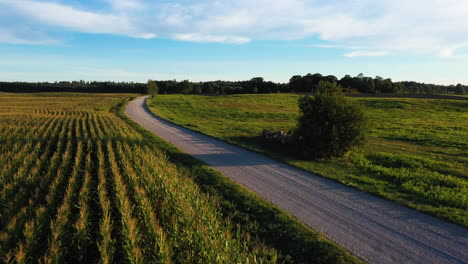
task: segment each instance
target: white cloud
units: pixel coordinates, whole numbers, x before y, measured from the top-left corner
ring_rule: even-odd
[[[0,4],[5,4],[9,7],[12,8],[28,19],[40,22],[50,26],[60,27],[79,32],[92,33],[97,33],[123,35],[139,38],[153,38],[156,36],[154,33],[146,32],[132,23],[132,22],[126,15],[106,14],[82,10],[61,4],[50,2],[41,2],[25,0],[0,0]]]
[[[178,40],[197,42],[211,42],[224,43],[241,44],[246,43],[250,41],[250,39],[244,37],[234,36],[223,36],[213,35],[191,34],[176,34],[175,33],[174,38]]]
[[[56,44],[60,43],[60,41],[43,35],[43,34],[31,32],[20,32],[20,30],[14,31],[10,29],[0,28],[0,42],[12,44],[20,44],[39,45],[43,45]]]
[[[468,39],[468,24],[465,19],[468,15],[468,2],[456,0],[408,0],[341,0],[317,1],[295,0],[249,0],[227,1],[208,0],[194,3],[190,2],[182,2],[159,5],[159,11],[155,24],[147,26],[157,28],[162,35],[175,37],[190,41],[200,41],[199,37],[179,38],[177,36],[235,36],[251,40],[266,39],[285,40],[318,37],[325,45],[348,48],[355,52],[357,47],[361,50],[379,50],[404,52],[414,54],[433,54],[440,57],[455,57],[460,48],[452,48]],[[218,42],[225,42],[222,38]]]
[[[251,40],[288,40],[308,38],[317,38],[322,41],[319,45],[349,49],[351,54],[364,51],[386,51],[390,53],[403,52],[411,54],[430,54],[443,58],[455,58],[466,52],[467,47],[462,45],[468,38],[468,1],[464,0],[299,0],[202,0],[198,1],[178,0],[171,1],[131,0],[94,0],[109,3],[110,10],[91,6],[87,8],[72,6],[64,0],[0,0],[0,10],[4,6],[15,9],[18,14],[20,23],[28,23],[32,28],[37,22],[42,31],[53,31],[55,27],[65,28],[71,31],[93,33],[116,34],[139,38],[152,38],[157,36],[187,41],[202,42],[245,43]]]
[[[344,55],[344,56],[349,58],[358,57],[372,57],[385,56],[389,54],[387,51],[354,51]]]

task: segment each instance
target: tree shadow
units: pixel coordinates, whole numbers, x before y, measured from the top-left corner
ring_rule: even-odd
[[[247,145],[260,150],[266,152],[275,156],[280,156],[283,158],[302,160],[307,160],[301,155],[299,147],[296,141],[292,138],[288,143],[284,144],[268,141],[264,137],[260,136],[239,136],[237,137],[230,137],[229,140],[240,145]]]
[[[272,165],[277,163],[272,160],[264,158],[257,158],[260,156],[253,154],[255,155],[247,155],[243,153],[235,152],[228,152],[224,153],[200,154],[191,155],[195,158],[199,159],[205,162],[214,167],[232,167],[247,166],[268,165]]]

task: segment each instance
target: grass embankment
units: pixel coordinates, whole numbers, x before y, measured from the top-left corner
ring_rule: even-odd
[[[332,244],[315,237],[305,236],[309,231],[299,224],[290,221],[286,215],[248,195],[244,203],[244,193],[225,179],[180,153],[127,119],[123,120],[121,110],[129,95],[54,94],[26,95],[1,94],[0,99],[0,224],[0,262],[89,263],[253,263],[297,262],[348,263],[354,259]],[[266,239],[279,235],[267,232],[279,227],[277,223],[283,223],[284,232],[290,231],[296,238],[294,248],[274,248],[275,243]],[[265,222],[261,222],[251,217],[263,208]],[[229,189],[230,195],[216,192],[220,187]],[[168,161],[166,154],[178,164]],[[198,187],[198,181],[207,183]],[[183,162],[192,165],[182,167]]]
[[[346,157],[328,161],[306,161],[295,158],[294,150],[284,146],[266,143],[259,135],[264,128],[274,130],[283,129],[288,130],[294,127],[298,114],[297,101],[298,95],[236,95],[216,97],[181,95],[163,95],[157,96],[149,101],[149,107],[157,115],[180,125],[230,142],[252,150],[270,155],[274,158],[354,187],[386,198],[427,213],[435,215],[468,228],[468,175],[466,170],[468,161],[468,101],[423,99],[381,98],[351,98],[363,105],[371,121],[371,129],[368,142],[365,148],[350,152]]]

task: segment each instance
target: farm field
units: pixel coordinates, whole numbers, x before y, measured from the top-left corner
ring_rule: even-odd
[[[346,157],[329,161],[305,161],[295,158],[293,148],[264,142],[260,135],[262,129],[279,130],[292,130],[298,115],[297,95],[270,94],[265,95],[196,96],[192,95],[159,95],[148,101],[148,106],[156,115],[186,127],[268,155],[274,158],[345,184],[389,199],[426,213],[432,214],[467,227],[468,223],[468,175],[466,170],[468,162],[468,101],[449,100],[391,98],[351,98],[363,105],[371,122],[368,144],[363,148],[352,151]]]
[[[215,188],[196,184],[197,171],[172,162],[158,146],[168,147],[154,138],[148,139],[147,134],[119,114],[119,110],[132,95],[120,94],[14,94],[1,93],[0,98],[0,248],[1,262],[12,263],[40,262],[47,263],[281,263],[312,261],[319,263],[350,263],[357,262],[349,254],[293,221],[284,214],[263,204],[227,183],[223,187],[249,203],[249,208],[263,208],[265,215],[279,215],[278,220],[266,219],[271,225],[262,225],[250,216],[258,213],[237,208],[236,201],[226,200],[223,195],[202,190]],[[278,238],[272,242],[274,228],[281,228],[295,236],[293,241],[285,234],[293,249],[283,246]],[[207,169],[197,167],[204,177],[218,177]]]

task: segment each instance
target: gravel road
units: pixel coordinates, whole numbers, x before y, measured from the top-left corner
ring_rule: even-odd
[[[146,97],[140,97],[128,104],[126,114],[132,119],[147,129],[176,146],[183,151],[203,161],[222,173],[255,192],[262,197],[289,212],[301,221],[370,263],[468,263],[468,229],[455,225],[356,190],[306,172],[207,136],[178,126],[154,116],[147,108],[145,103]]]

